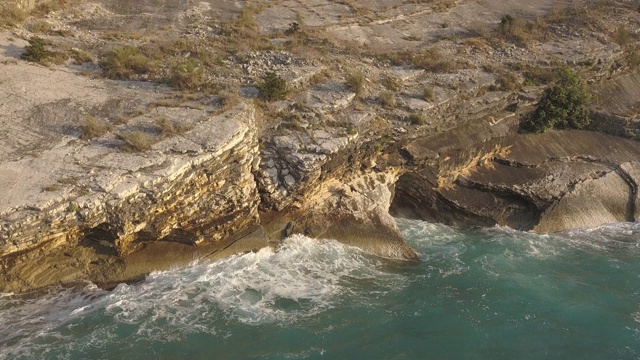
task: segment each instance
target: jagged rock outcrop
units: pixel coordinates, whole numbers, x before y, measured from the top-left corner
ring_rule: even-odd
[[[285,228],[286,234],[300,233],[311,237],[337,239],[343,243],[358,247],[369,253],[393,259],[418,260],[417,254],[405,242],[389,212],[398,169],[389,169],[385,172],[372,171],[355,177],[346,182],[333,180],[323,184],[323,188],[316,194],[309,197],[303,207],[289,214],[286,218],[290,219]]]
[[[456,224],[504,225],[519,229],[552,232],[574,228],[597,226],[606,223],[625,221],[636,221],[638,217],[638,173],[640,169],[640,143],[599,133],[580,131],[553,131],[543,134],[516,135],[492,139],[500,143],[496,151],[491,151],[480,157],[468,157],[468,163],[458,167],[454,173],[428,166],[424,169],[403,175],[398,182],[393,208],[396,213],[410,216]],[[466,149],[468,145],[459,131],[449,137],[450,148]],[[442,156],[445,149],[437,147],[437,142],[430,142],[435,145],[428,153]],[[417,148],[409,146],[409,153]]]

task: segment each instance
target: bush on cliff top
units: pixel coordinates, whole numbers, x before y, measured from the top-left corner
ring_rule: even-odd
[[[289,90],[286,81],[274,72],[269,72],[264,75],[262,79],[262,83],[258,85],[259,95],[260,98],[268,101],[281,100],[285,99],[289,92]]]
[[[545,91],[536,109],[530,118],[524,121],[521,125],[521,129],[530,132],[543,132],[551,128],[562,129],[584,129],[590,124],[589,113],[587,106],[590,96],[584,83],[576,73],[567,67],[562,67],[558,72],[555,85]]]

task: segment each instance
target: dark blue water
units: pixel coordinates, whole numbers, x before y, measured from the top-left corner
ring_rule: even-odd
[[[499,228],[463,230],[416,221],[399,220],[401,228],[422,259],[419,265],[398,264],[371,257],[332,241],[318,241],[299,236],[290,237],[279,251],[264,250],[213,263],[192,265],[184,269],[152,274],[144,283],[120,286],[112,292],[101,291],[89,284],[72,289],[51,288],[44,293],[22,295],[0,294],[0,359],[218,359],[239,358],[274,359],[292,358],[407,359],[640,359],[640,224],[622,224],[549,236],[543,236]]]

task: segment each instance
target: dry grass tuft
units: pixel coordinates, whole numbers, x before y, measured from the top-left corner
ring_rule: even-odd
[[[172,136],[183,133],[192,129],[194,126],[186,125],[182,124],[166,118],[163,116],[155,120],[155,125],[159,128],[161,133],[163,137],[167,137]]]
[[[150,150],[153,143],[151,139],[147,134],[142,131],[136,130],[132,130],[134,131],[129,131],[118,133],[117,136],[120,140],[124,141],[124,145],[120,148],[124,151],[131,152],[139,152],[143,151]]]
[[[366,79],[364,73],[358,70],[347,74],[346,79],[347,84],[350,89],[356,94],[356,97],[363,97],[365,90],[365,85]]]
[[[99,120],[91,115],[87,115],[81,127],[82,131],[80,138],[84,140],[92,139],[103,135],[112,130],[112,124]]]
[[[8,3],[0,4],[0,28],[7,27],[12,27],[17,25],[27,19],[29,14],[25,11],[20,8],[15,4]]]
[[[382,91],[378,97],[378,98],[383,107],[387,109],[394,109],[397,103],[396,97],[396,93],[392,91]]]
[[[152,60],[142,53],[140,49],[132,46],[125,46],[112,50],[100,64],[106,77],[114,79],[128,79],[137,74],[146,74],[155,70],[156,65]]]
[[[403,86],[403,81],[399,77],[392,75],[390,75],[383,79],[382,83],[388,90],[396,92],[400,90]]]
[[[425,101],[432,102],[435,100],[435,97],[433,89],[429,87],[424,87],[422,93],[422,97]]]

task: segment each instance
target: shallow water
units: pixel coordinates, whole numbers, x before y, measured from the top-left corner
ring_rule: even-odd
[[[37,294],[0,294],[0,358],[17,359],[205,359],[247,358],[270,359],[293,358],[429,359],[640,359],[640,224],[622,224],[549,236],[543,236],[500,228],[464,230],[419,221],[399,220],[399,225],[422,260],[417,266],[384,261],[332,241],[315,241],[302,236],[291,237],[277,253],[267,249],[206,264],[195,264],[183,269],[152,274],[143,284],[120,285],[110,293],[88,284],[71,289],[52,288]]]

